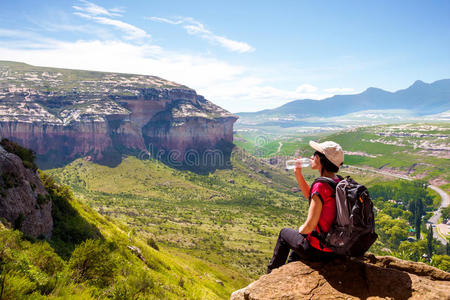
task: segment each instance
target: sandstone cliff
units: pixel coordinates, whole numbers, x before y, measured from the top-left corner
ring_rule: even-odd
[[[284,299],[422,299],[450,299],[450,274],[425,264],[401,260],[393,257],[377,257],[367,254],[364,258],[345,261],[337,260],[327,264],[319,263],[312,263],[294,262],[274,270],[270,275],[265,275],[245,288],[232,293],[231,300]]]
[[[35,169],[29,167],[25,167],[23,161],[16,155],[7,151],[0,145],[0,218],[4,218],[14,227],[33,237],[50,237],[52,232],[53,225],[53,221],[51,213],[52,205],[50,197],[42,184],[39,175]]]
[[[210,102],[187,87],[153,76],[149,76],[36,67],[20,63],[0,61],[0,137],[13,140],[28,148],[33,149],[37,154],[40,167],[52,167],[78,157],[89,156],[95,161],[113,164],[119,162],[123,153],[138,153],[142,156],[150,155],[163,159],[176,166],[187,165],[197,166],[209,162],[204,152],[215,151],[221,155],[213,163],[223,163],[229,155],[230,146],[233,140],[233,125],[237,117]]]

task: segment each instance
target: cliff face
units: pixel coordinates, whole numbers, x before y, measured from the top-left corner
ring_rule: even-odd
[[[142,157],[151,155],[163,159],[176,166],[198,164],[208,160],[208,153],[212,151],[221,157],[212,162],[226,162],[233,139],[232,132],[236,117],[200,96],[193,90],[178,84],[152,76],[94,72],[36,67],[24,64],[0,61],[0,136],[15,141],[36,152],[40,167],[53,167],[81,156],[88,156],[96,161],[114,164],[120,160],[121,154],[130,152],[139,153]]]
[[[372,255],[366,255],[363,259],[357,260],[341,261],[337,260],[327,264],[294,262],[273,270],[271,274],[265,275],[245,288],[234,292],[231,296],[231,300],[284,299],[410,299],[450,299],[450,274],[425,264],[401,260],[393,257],[376,257]]]
[[[8,152],[0,145],[0,217],[5,219],[12,224],[13,227],[20,230],[33,237],[43,236],[49,238],[52,232],[53,224],[51,213],[52,204],[50,198],[41,181],[38,172],[30,168],[26,168],[18,156]]]

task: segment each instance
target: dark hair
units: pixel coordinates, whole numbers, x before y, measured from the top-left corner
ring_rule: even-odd
[[[321,175],[322,175],[324,170],[335,173],[339,171],[339,167],[334,164],[326,158],[326,156],[322,153],[318,151],[315,151],[314,153],[314,157],[315,155],[319,156],[320,162],[322,166],[322,168],[320,171]]]

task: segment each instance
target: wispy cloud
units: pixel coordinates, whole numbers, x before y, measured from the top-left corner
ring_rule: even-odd
[[[123,15],[119,14],[124,12],[124,10],[118,10],[117,8],[113,9],[107,9],[98,5],[85,0],[80,0],[80,2],[84,5],[81,7],[76,5],[72,6],[75,10],[81,11],[93,16],[102,15],[111,16],[121,16]]]
[[[165,23],[173,25],[181,25],[186,30],[188,34],[192,35],[196,35],[214,44],[217,44],[231,51],[243,53],[248,52],[252,52],[256,50],[247,43],[238,41],[232,40],[223,36],[217,35],[208,29],[201,23],[192,18],[188,17],[178,17],[174,19],[170,19],[158,17],[150,17],[149,20],[159,22]]]
[[[125,12],[122,8],[107,9],[87,1],[80,1],[71,13],[90,21],[85,24],[76,24],[59,22],[35,24],[35,31],[0,28],[0,58],[7,60],[14,60],[42,66],[155,75],[193,88],[200,94],[217,104],[233,112],[257,110],[276,107],[296,99],[323,99],[333,94],[354,91],[348,88],[340,89],[324,89],[313,85],[312,75],[318,73],[317,70],[307,70],[299,74],[290,66],[282,67],[253,67],[243,64],[237,64],[208,55],[199,55],[166,49],[152,43],[147,33],[143,30],[123,21],[119,15]],[[252,47],[245,43],[234,41],[214,34],[202,24],[190,18],[167,19],[154,17],[153,20],[182,27],[188,34],[195,35],[233,51],[244,52],[254,51]],[[84,33],[92,33],[93,39],[85,38],[81,40],[73,39],[54,39],[45,35],[50,32],[59,30],[78,31]],[[296,74],[296,82],[292,82],[286,87],[287,74]],[[116,29],[126,33],[124,37],[116,38]]]
[[[81,0],[81,6],[71,6],[76,10],[73,14],[86,19],[95,21],[97,23],[114,27],[120,30],[125,33],[124,38],[130,40],[139,40],[152,37],[146,31],[128,23],[122,21],[113,17],[119,17],[123,16],[117,12],[124,12],[123,8],[118,8],[108,9],[87,1]]]

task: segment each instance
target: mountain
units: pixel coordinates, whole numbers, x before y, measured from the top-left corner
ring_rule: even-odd
[[[211,162],[204,158],[204,154],[211,150],[221,150],[222,161],[229,159],[233,137],[233,124],[238,117],[215,105],[185,86],[153,76],[98,72],[38,67],[16,62],[0,61],[0,136],[15,141],[36,152],[39,166],[45,168],[54,167],[79,157],[89,156],[93,161],[116,166],[124,153],[151,155],[170,162],[176,166],[184,166],[188,157],[190,164],[210,166]]]
[[[238,115],[244,118],[249,117],[285,115],[293,115],[298,118],[305,118],[314,116],[327,117],[339,116],[360,111],[371,110],[405,109],[409,110],[418,116],[439,113],[450,110],[450,79],[444,79],[428,84],[419,80],[406,89],[397,91],[393,93],[372,87],[359,94],[351,95],[337,95],[320,101],[307,99],[303,100],[296,100],[274,109],[264,110],[252,113],[238,113]]]

